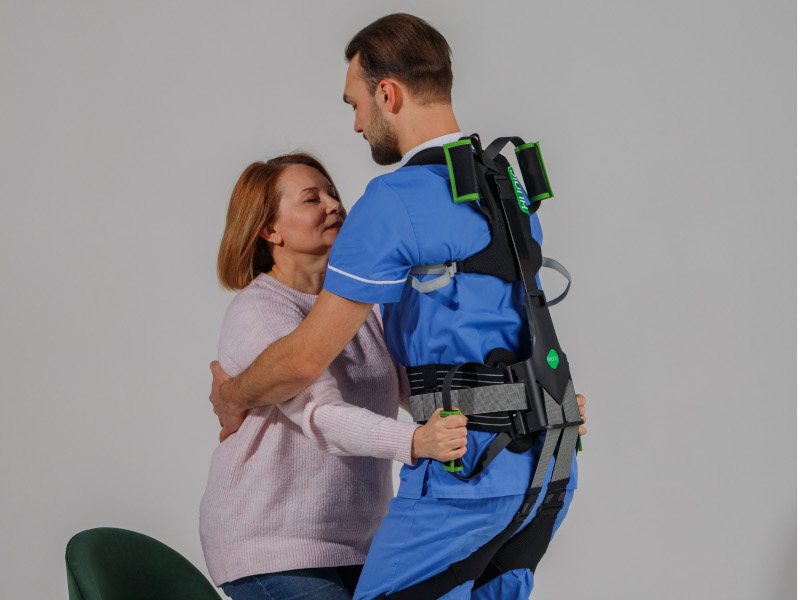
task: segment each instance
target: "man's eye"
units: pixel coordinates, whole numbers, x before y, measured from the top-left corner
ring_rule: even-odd
[[[306,199],[305,202],[308,203],[310,202],[311,203],[319,202],[321,200],[317,197],[311,197],[313,198]]]

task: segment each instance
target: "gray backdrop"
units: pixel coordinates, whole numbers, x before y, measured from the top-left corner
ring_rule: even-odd
[[[135,529],[162,539],[205,570],[197,533],[198,507],[218,429],[206,396],[221,316],[230,298],[215,282],[215,257],[231,186],[248,163],[297,148],[314,151],[328,164],[349,206],[380,169],[371,163],[367,146],[352,130],[352,113],[341,101],[344,72],[343,47],[355,31],[377,17],[403,9],[424,17],[443,32],[454,48],[455,106],[462,128],[487,138],[514,133],[541,140],[557,197],[542,208],[546,252],[571,268],[575,281],[570,299],[553,312],[580,391],[589,396],[590,431],[581,460],[580,490],[566,522],[537,574],[538,599],[789,599],[795,591],[796,63],[795,2],[783,1],[425,2],[2,2],[0,7],[0,169],[2,286],[0,388],[4,411],[0,508],[0,597],[40,599],[66,597],[63,550],[72,533],[101,524]]]

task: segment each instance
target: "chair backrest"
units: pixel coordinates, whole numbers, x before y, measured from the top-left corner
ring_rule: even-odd
[[[95,528],[78,533],[68,542],[66,550],[66,565],[70,600],[220,600],[219,596],[204,575],[179,553],[153,538],[136,532],[114,528]]]

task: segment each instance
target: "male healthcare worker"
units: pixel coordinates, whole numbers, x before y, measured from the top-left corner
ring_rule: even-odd
[[[412,267],[466,258],[484,248],[491,239],[486,219],[470,206],[453,202],[446,165],[403,166],[421,150],[457,140],[462,136],[450,103],[452,76],[449,47],[442,35],[425,22],[411,15],[395,14],[377,20],[355,35],[346,49],[347,73],[343,99],[355,110],[355,130],[366,138],[378,165],[399,163],[399,169],[371,181],[347,218],[331,252],[323,290],[304,322],[291,334],[272,345],[242,375],[229,380],[216,366],[212,400],[224,426],[223,435],[235,430],[249,407],[287,400],[315,381],[357,332],[376,303],[382,305],[386,344],[396,361],[405,366],[483,362],[490,351],[502,347],[523,356],[527,343],[520,287],[488,275],[463,273],[437,292],[423,295],[406,284]],[[531,479],[542,442],[521,453],[502,451],[481,476],[469,481],[458,480],[437,461],[423,460],[402,469],[399,491],[373,541],[355,596],[366,599],[396,592],[435,574],[479,548],[512,521]],[[511,570],[475,590],[470,580],[446,593],[443,598],[529,599],[534,583],[529,569]],[[469,474],[495,434],[469,430],[463,473]],[[573,458],[569,487],[555,527],[564,519],[576,485],[576,464]],[[534,237],[541,242],[539,222],[535,215],[530,221]]]

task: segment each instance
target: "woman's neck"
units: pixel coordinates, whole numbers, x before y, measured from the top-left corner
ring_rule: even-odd
[[[317,295],[321,292],[328,261],[328,254],[320,256],[306,255],[273,255],[274,263],[268,274],[285,285],[306,294]]]

